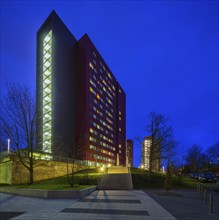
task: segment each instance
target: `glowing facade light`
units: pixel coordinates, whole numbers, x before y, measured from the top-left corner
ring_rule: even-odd
[[[8,139],[8,153],[10,150],[10,139]]]
[[[52,118],[52,29],[45,37],[43,41],[43,151],[50,153],[51,153],[51,138]]]

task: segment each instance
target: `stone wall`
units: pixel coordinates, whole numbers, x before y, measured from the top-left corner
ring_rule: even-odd
[[[1,159],[0,164],[0,184],[8,184],[12,182],[12,169],[13,163],[10,159],[9,157],[5,157]]]
[[[6,158],[1,159],[0,164],[0,184],[24,184],[29,182],[29,173],[28,169],[23,166],[16,158],[4,157]],[[37,165],[34,169],[34,182],[37,181],[54,178],[56,177],[63,176],[67,174],[67,163],[63,162],[52,161],[44,160],[40,160],[42,161],[38,161],[36,165]],[[88,168],[86,167],[88,166],[75,164],[75,171]],[[71,170],[73,164],[69,164],[69,170]]]

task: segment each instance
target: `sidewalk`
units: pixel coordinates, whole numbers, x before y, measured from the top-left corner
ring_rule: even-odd
[[[197,219],[204,220],[208,219],[209,220],[218,220],[219,218],[219,194],[214,192],[213,197],[213,208],[214,206],[213,214],[209,214],[209,198],[208,196],[207,204],[205,204],[201,197],[201,194],[194,190],[171,190],[170,193],[171,196],[167,196],[163,195],[165,194],[164,190],[158,190],[154,189],[156,190],[144,190],[144,192],[152,198],[178,219],[181,220],[192,220]]]
[[[142,191],[136,191],[116,190],[118,191],[100,190],[102,191],[97,191],[86,197],[80,200],[52,199],[43,199],[19,196],[8,194],[0,193],[0,210],[2,219],[7,219],[6,217],[13,214],[21,214],[13,218],[13,220],[17,219],[24,220],[37,220],[42,219],[47,220],[52,219],[59,220],[61,219],[66,220],[70,219],[79,220],[87,219],[88,220],[108,219],[109,220],[113,219],[122,220],[131,220],[135,219],[142,220],[157,220],[161,219],[166,220],[176,220],[173,216],[150,197]],[[9,213],[3,213],[7,211]]]
[[[142,191],[132,190],[99,190],[101,191],[96,191],[80,200],[72,199],[45,199],[12,195],[13,194],[0,193],[0,219],[35,220],[41,219],[46,220],[53,219],[57,220],[61,219],[66,220],[70,219],[79,220],[96,220],[100,219],[109,220],[113,219],[120,220],[177,220],[193,220],[198,219],[219,220],[219,195],[214,195],[214,200],[215,214],[208,214],[208,205],[205,205],[201,198],[200,194],[193,190],[179,190],[171,191],[171,196],[165,196],[163,190],[146,190]]]

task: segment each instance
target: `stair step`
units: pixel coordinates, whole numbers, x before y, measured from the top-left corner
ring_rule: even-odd
[[[116,167],[112,167],[108,169],[108,174],[117,174],[115,173],[121,174],[125,173],[128,174],[129,172],[127,167],[115,166]]]
[[[99,189],[118,189],[129,190],[133,188],[132,185],[132,181],[131,176],[128,172],[128,174],[108,174],[104,176],[103,177],[100,181],[99,185],[98,186]]]

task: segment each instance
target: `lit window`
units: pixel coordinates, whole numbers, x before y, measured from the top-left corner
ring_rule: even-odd
[[[119,93],[121,93],[121,89],[119,89]]]
[[[101,95],[97,94],[97,98],[100,99],[100,96]]]
[[[90,61],[89,63],[89,67],[90,65],[91,69],[94,69],[94,67],[92,63]]]
[[[104,80],[103,81],[103,82],[106,86],[106,81]]]
[[[121,120],[121,117],[119,117],[119,120]]]
[[[122,130],[120,127],[119,129],[120,133]]]

